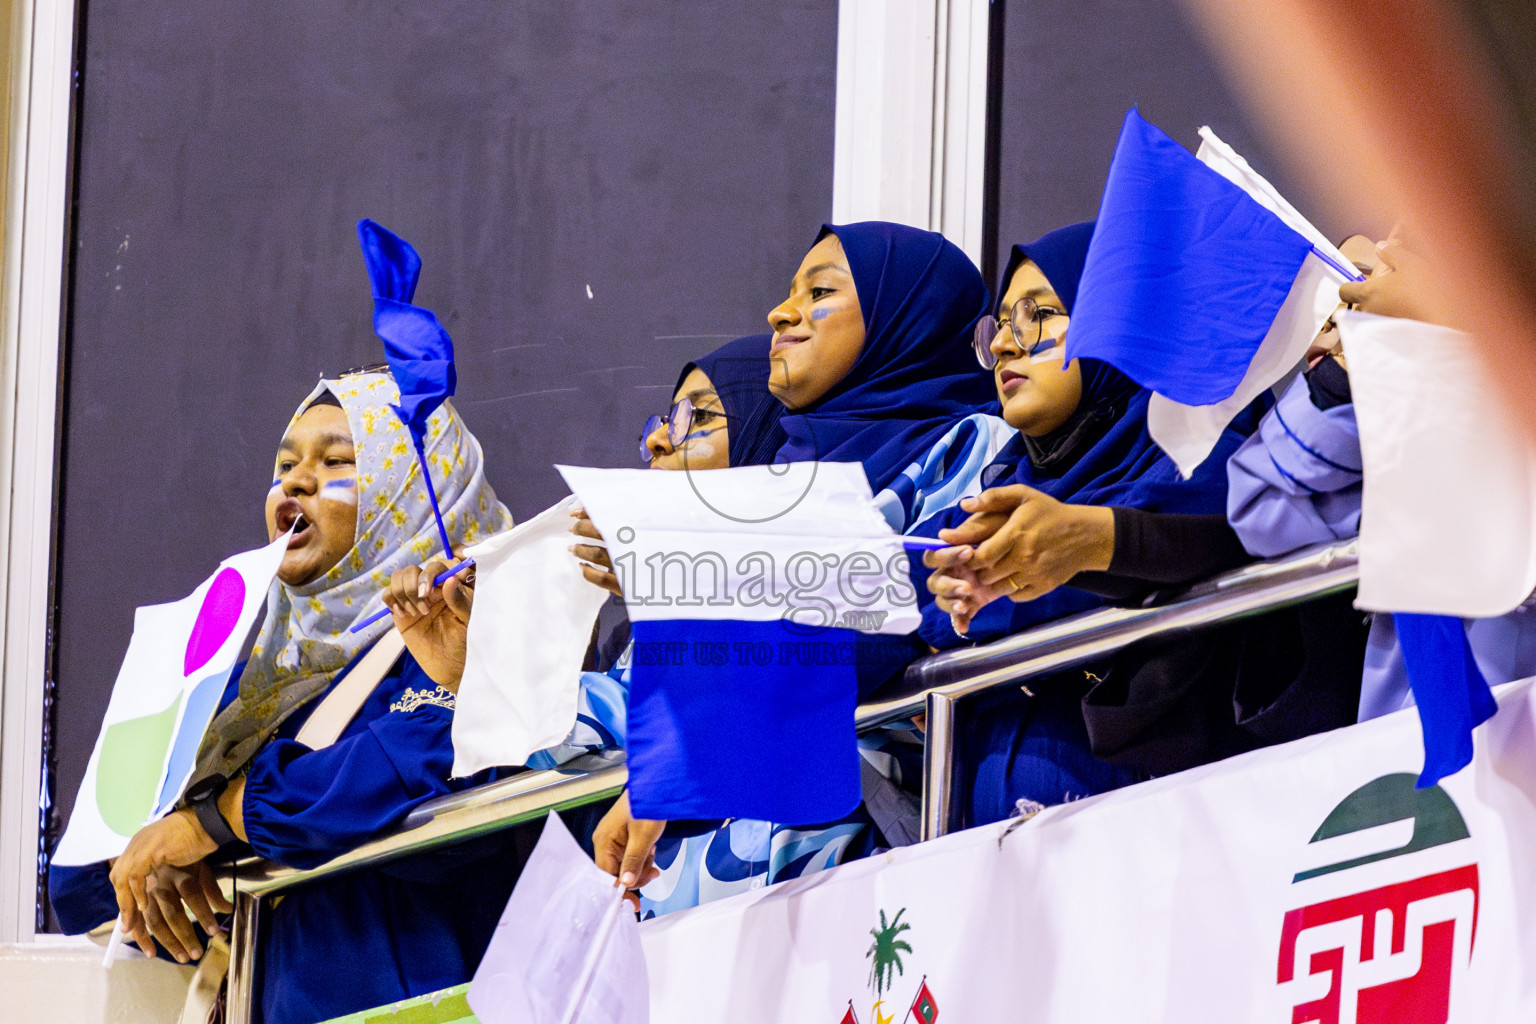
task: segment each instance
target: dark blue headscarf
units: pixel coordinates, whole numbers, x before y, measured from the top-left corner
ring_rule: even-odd
[[[1181,480],[1176,467],[1149,436],[1146,419],[1151,394],[1104,362],[1079,358],[1084,390],[1078,408],[1063,426],[1039,439],[1017,435],[981,473],[984,488],[1023,484],[1070,504],[1126,507],[1163,513],[1214,514],[1226,512],[1226,463],[1266,408],[1258,401],[1225,430],[1212,453],[1189,480]],[[1069,313],[1073,305],[1093,226],[1090,222],[1053,231],[1035,242],[1015,247],[998,292],[1004,295],[1017,266],[1026,258],[1038,265]],[[1105,603],[1103,599],[1066,586],[1025,603],[994,602],[972,621],[971,638],[985,640]],[[957,641],[947,619],[923,588],[930,571],[915,557],[912,571],[925,621],[919,635],[936,647],[953,646]],[[941,528],[957,526],[969,516],[957,504],[918,524],[912,532],[935,537]]]
[[[769,335],[755,335],[735,340],[685,365],[678,379],[678,388],[693,367],[703,371],[719,396],[727,419],[729,464],[733,467],[770,464],[788,437],[781,423],[786,410],[769,389]]]
[[[984,487],[1024,484],[1066,502],[1083,505],[1117,505],[1158,512],[1215,513],[1226,511],[1226,461],[1256,424],[1262,405],[1238,417],[1190,480],[1181,480],[1172,461],[1159,449],[1147,431],[1146,415],[1151,394],[1104,361],[1078,359],[1084,387],[1078,408],[1061,427],[1039,438],[1020,436],[1003,449],[983,474]],[[1056,229],[1033,242],[1014,247],[998,291],[1004,295],[1014,272],[1026,258],[1035,264],[1047,278],[1068,313],[1072,311],[1094,227],[1093,221]]]
[[[975,322],[989,310],[990,297],[981,276],[964,252],[936,233],[884,222],[866,222],[841,226],[825,225],[815,241],[836,233],[850,265],[865,325],[864,345],[854,367],[838,385],[814,404],[782,418],[790,441],[779,452],[783,461],[825,460],[863,463],[872,490],[878,492],[892,482],[911,462],[925,454],[957,420],[976,412],[996,411],[996,397],[989,375],[978,367],[970,343]]]

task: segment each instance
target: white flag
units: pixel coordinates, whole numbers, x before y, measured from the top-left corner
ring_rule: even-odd
[[[265,606],[268,591],[286,550],[288,533],[268,545],[230,557],[189,596],[177,602],[141,607],[135,611],[134,629],[64,835],[52,859],[60,865],[92,864],[120,855],[134,833],[172,808],[188,783],[199,747],[257,615]]]
[[[1350,261],[1237,153],[1205,126],[1196,158],[1238,186],[1314,245],[1327,261],[1315,252],[1307,255],[1286,298],[1238,387],[1229,398],[1209,406],[1188,406],[1155,393],[1148,407],[1149,436],[1166,452],[1186,479],[1210,454],[1225,428],[1241,410],[1295,367],[1338,304],[1338,289],[1346,273],[1355,273]],[[1233,274],[1241,274],[1242,268],[1234,267]]]
[[[1364,609],[1493,618],[1514,610],[1536,589],[1536,458],[1489,382],[1473,338],[1451,328],[1349,311],[1336,318],[1348,362],[1364,472],[1360,537],[1360,581],[1357,605]]]
[[[788,618],[805,626],[839,626],[871,632],[907,634],[920,623],[903,543],[874,503],[863,467],[855,463],[806,462],[690,472],[557,467],[604,537],[621,582],[631,621],[681,619],[767,622]]]
[[[612,879],[585,855],[556,814],[549,814],[538,843],[525,866],[469,988],[467,1001],[481,1024],[648,1024],[650,987],[635,916]]]
[[[488,767],[524,764],[532,753],[565,740],[576,720],[580,672],[594,621],[609,594],[583,578],[578,561],[567,548],[577,541],[569,531],[576,499],[570,496],[534,518],[466,550],[476,563],[475,600],[468,628],[465,666],[453,721],[454,775],[462,778]]]

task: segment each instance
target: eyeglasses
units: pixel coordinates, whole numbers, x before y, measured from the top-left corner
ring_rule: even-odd
[[[997,359],[991,348],[993,341],[1006,324],[1018,349],[1033,361],[1055,356],[1054,350],[1062,344],[1062,336],[1044,336],[1043,325],[1046,320],[1059,317],[1066,318],[1069,314],[1053,307],[1039,305],[1033,298],[1022,298],[1014,304],[1007,318],[1003,320],[990,316],[983,317],[976,324],[973,336],[973,345],[978,362],[984,369],[991,370],[997,365]]]
[[[645,422],[639,441],[642,462],[652,462],[653,454],[647,443],[649,437],[662,426],[666,425],[669,444],[675,449],[682,447],[692,436],[690,432],[697,419],[702,427],[713,423],[718,428],[727,418],[722,411],[706,408],[696,408],[690,398],[683,398],[672,406],[667,416],[652,415]],[[704,429],[705,433],[714,431]]]

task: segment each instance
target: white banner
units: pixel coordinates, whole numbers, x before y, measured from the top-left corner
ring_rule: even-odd
[[[1431,790],[1413,789],[1423,754],[1414,710],[1046,811],[1020,826],[985,826],[643,924],[641,931],[649,966],[652,1021],[901,1024],[943,1022],[1264,1022],[1268,1024],[1427,1024],[1536,1021],[1536,680],[1501,688],[1499,714],[1478,732],[1475,764]]]

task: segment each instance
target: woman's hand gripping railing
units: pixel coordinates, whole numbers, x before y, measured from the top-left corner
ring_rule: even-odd
[[[858,726],[861,733],[893,721],[927,714],[922,807],[922,839],[934,838],[950,830],[953,791],[955,703],[962,698],[1096,659],[1150,637],[1198,628],[1263,613],[1350,589],[1358,580],[1356,543],[1352,542],[1309,548],[1283,559],[1246,566],[1178,592],[1154,595],[1140,608],[1101,608],[982,646],[954,650],[925,657],[909,667],[903,680],[883,690],[879,699],[858,708]]]

